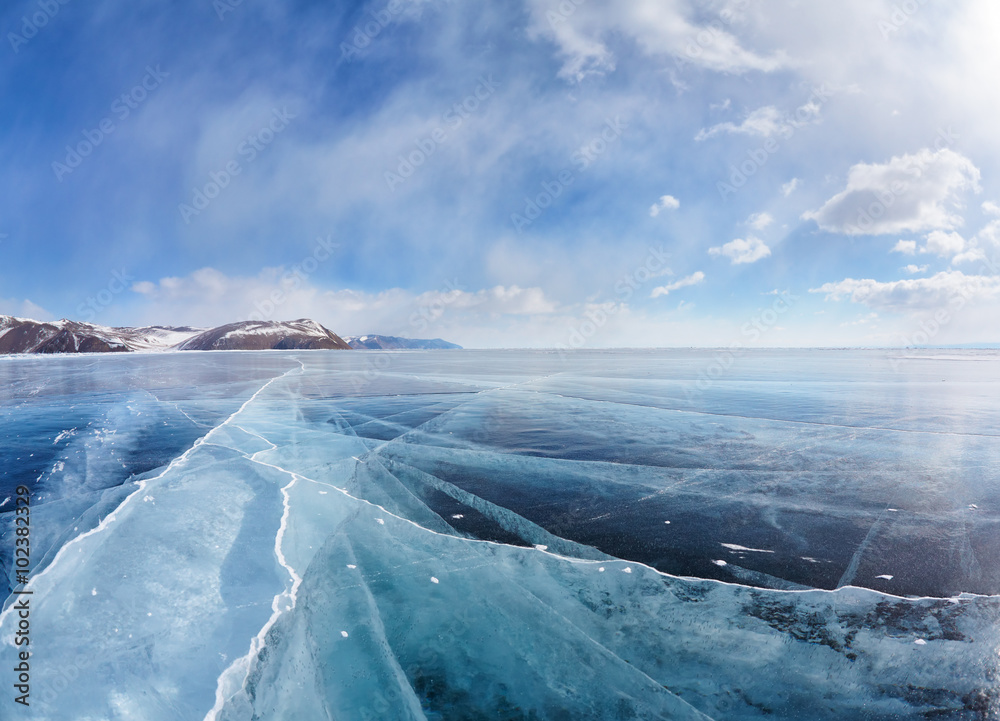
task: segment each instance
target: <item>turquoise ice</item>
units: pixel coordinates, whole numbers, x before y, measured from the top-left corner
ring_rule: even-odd
[[[996,554],[1000,448],[1000,357],[989,353],[761,352],[746,355],[724,373],[705,373],[717,360],[712,352],[358,352],[282,352],[25,359],[0,362],[3,431],[16,440],[5,452],[5,485],[28,482],[34,491],[30,709],[15,706],[8,682],[0,699],[3,718],[70,719],[822,719],[990,718],[998,712],[1000,555]],[[0,677],[14,665],[12,598],[0,619]],[[5,570],[9,571],[10,507],[2,507]]]

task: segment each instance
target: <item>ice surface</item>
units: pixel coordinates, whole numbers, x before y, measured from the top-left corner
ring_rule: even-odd
[[[16,706],[9,690],[0,696],[3,719],[704,719],[979,719],[996,717],[1000,606],[999,508],[1000,358],[979,352],[899,359],[883,352],[750,353],[724,376],[698,382],[715,357],[697,352],[465,352],[398,352],[373,371],[371,357],[303,352],[13,359],[0,361],[0,421],[7,436],[0,499],[21,482],[32,486],[32,707]],[[0,676],[15,665],[10,599],[0,621]],[[3,506],[4,564],[9,571],[11,512]]]

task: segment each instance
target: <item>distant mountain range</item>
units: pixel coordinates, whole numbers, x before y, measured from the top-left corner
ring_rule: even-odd
[[[45,322],[0,315],[0,354],[20,354],[144,352],[199,350],[334,349],[349,350],[353,348],[393,349],[398,348],[456,348],[460,347],[438,339],[427,341],[373,335],[345,340],[315,321],[307,319],[281,322],[273,321],[242,321],[209,329],[180,326],[110,327],[68,320]]]
[[[411,339],[399,337],[372,334],[361,336],[347,336],[343,339],[354,349],[382,350],[413,349],[461,349],[461,346],[439,339]]]

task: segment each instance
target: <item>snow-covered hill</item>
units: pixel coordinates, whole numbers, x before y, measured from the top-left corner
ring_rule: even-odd
[[[333,349],[351,349],[345,341],[315,321],[306,319],[284,322],[268,322],[244,321],[209,329],[182,326],[111,327],[67,320],[44,322],[9,316],[0,316],[0,354],[28,353],[153,352],[182,350]]]
[[[350,349],[349,345],[341,338],[315,321],[306,318],[293,321],[282,322],[268,321],[245,321],[225,325],[202,332],[178,344],[177,350],[222,350],[305,349]]]
[[[135,328],[123,327],[118,328],[67,320],[44,322],[9,316],[0,316],[0,353],[61,353],[156,351],[167,350],[202,331],[200,328],[151,326]]]

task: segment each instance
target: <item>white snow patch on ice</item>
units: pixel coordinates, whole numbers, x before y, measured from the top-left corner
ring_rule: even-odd
[[[732,551],[754,552],[761,553],[774,553],[774,550],[759,549],[747,547],[736,544],[724,543],[719,544]]]

